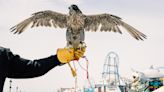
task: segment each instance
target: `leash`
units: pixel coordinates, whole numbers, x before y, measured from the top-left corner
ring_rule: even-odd
[[[83,69],[86,73],[86,78],[90,87],[92,86],[91,83],[89,76],[89,70],[88,72],[89,65],[89,61],[86,56],[81,57],[86,61],[86,68],[83,67],[78,60],[75,60],[79,63],[78,64],[82,70]],[[72,74],[75,79],[75,90],[78,86],[78,85],[77,81],[78,83],[77,79],[77,75],[76,71],[75,62],[73,60],[73,64],[74,68],[72,67],[70,63],[68,63],[69,67],[70,67],[71,71]]]
[[[79,66],[86,72],[86,78],[90,86],[91,86],[91,82],[90,81],[88,68],[89,66],[89,62],[86,56],[81,57],[84,59],[85,59],[86,63],[86,68],[84,68],[78,61]]]

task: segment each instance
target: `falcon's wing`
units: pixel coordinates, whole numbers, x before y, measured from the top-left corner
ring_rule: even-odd
[[[139,40],[143,40],[143,38],[146,38],[146,35],[138,31],[138,30],[131,26],[121,20],[122,19],[114,15],[106,14],[101,14],[99,15],[92,15],[86,16],[85,23],[85,30],[88,31],[97,31],[100,25],[101,25],[100,30],[101,31],[109,32],[111,31],[118,32],[122,34],[122,33],[119,27],[120,26],[124,27],[135,39]]]
[[[22,33],[25,29],[26,28],[32,23],[31,29],[32,27],[45,26],[49,26],[49,27],[53,25],[56,29],[56,27],[63,28],[65,28],[67,25],[67,15],[63,14],[48,10],[44,11],[43,11],[32,14],[33,15],[29,18],[21,22],[15,26],[11,28],[12,33],[14,30],[14,33],[18,33],[18,34]]]

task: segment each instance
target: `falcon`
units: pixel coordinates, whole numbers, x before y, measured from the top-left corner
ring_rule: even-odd
[[[127,30],[130,34],[133,37],[137,40],[141,40],[146,39],[146,35],[142,33],[133,27],[123,21],[122,20],[120,17],[110,14],[105,13],[103,14],[91,15],[87,15],[83,14],[81,10],[79,9],[77,5],[72,5],[69,7],[69,14],[64,14],[49,10],[42,11],[34,13],[31,17],[26,19],[15,26],[11,28],[11,31],[15,33],[14,34],[18,33],[19,34],[25,31],[25,29],[29,26],[33,27],[37,27],[41,26],[50,27],[52,26],[56,28],[58,27],[61,28],[66,28],[66,35],[67,47],[72,47],[75,49],[85,46],[85,44],[84,40],[85,36],[84,31],[91,31],[95,32],[99,30],[102,31],[107,32],[111,32],[111,31],[120,33],[121,35],[122,33],[121,29],[120,31],[120,26],[121,26]]]

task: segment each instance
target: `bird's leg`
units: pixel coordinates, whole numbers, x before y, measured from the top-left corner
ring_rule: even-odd
[[[81,49],[86,47],[86,46],[85,42],[83,42],[81,41],[79,45],[79,49],[81,50]]]

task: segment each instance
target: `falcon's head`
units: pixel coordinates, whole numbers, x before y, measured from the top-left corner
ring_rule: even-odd
[[[78,6],[73,4],[73,6],[72,4],[69,8],[70,11],[69,12],[70,15],[77,13],[82,13],[80,9],[79,10]]]

